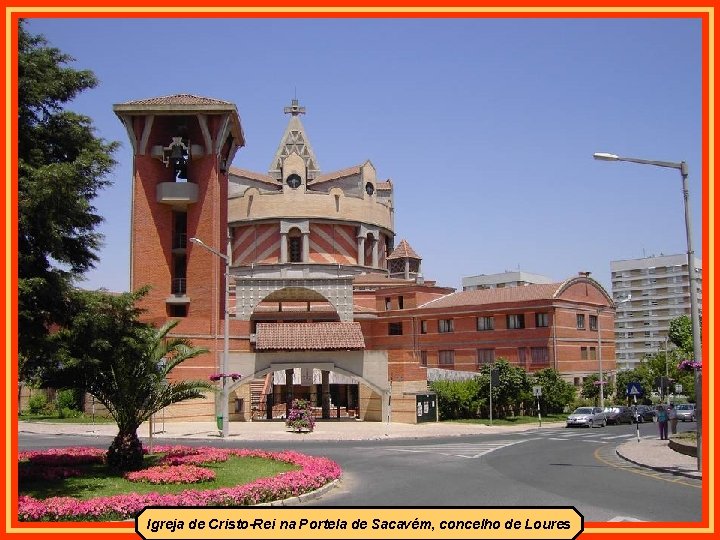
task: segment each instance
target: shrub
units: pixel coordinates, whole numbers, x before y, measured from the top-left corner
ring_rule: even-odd
[[[48,412],[51,410],[51,406],[45,394],[43,392],[34,394],[29,398],[28,407],[30,413],[35,414],[43,414]]]
[[[58,410],[61,411],[64,409],[74,410],[79,412],[80,408],[80,404],[78,398],[78,392],[73,389],[63,389],[58,392],[56,398],[56,405]]]
[[[80,417],[82,413],[80,411],[65,407],[58,409],[58,414],[59,418],[75,418]]]
[[[438,411],[441,420],[454,419],[466,419],[478,417],[478,408],[485,402],[480,397],[480,386],[477,378],[455,381],[447,380],[433,381],[430,388],[437,394],[438,402]]]
[[[132,482],[143,482],[153,484],[177,484],[196,483],[214,480],[216,475],[211,470],[193,465],[176,465],[172,466],[162,465],[138,471],[126,473],[123,477]]]
[[[295,432],[306,431],[313,431],[315,422],[308,400],[295,399],[292,403],[286,422],[287,426],[292,428]]]

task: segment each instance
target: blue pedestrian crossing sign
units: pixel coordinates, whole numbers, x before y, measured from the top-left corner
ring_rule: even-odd
[[[632,382],[627,385],[627,395],[630,396],[642,396],[644,392],[640,383],[634,382]]]

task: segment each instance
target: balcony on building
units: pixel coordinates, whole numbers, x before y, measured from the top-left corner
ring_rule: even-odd
[[[157,185],[156,197],[158,203],[167,204],[176,207],[183,208],[198,201],[198,185],[192,182],[162,182]]]
[[[173,278],[171,281],[171,295],[166,298],[166,303],[175,305],[186,304],[190,304],[190,298],[186,295],[187,278]]]

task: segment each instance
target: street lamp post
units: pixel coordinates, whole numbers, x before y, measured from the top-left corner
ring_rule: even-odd
[[[224,261],[225,269],[224,311],[224,322],[223,353],[221,371],[221,407],[220,409],[222,421],[221,436],[226,439],[229,433],[229,413],[227,383],[229,355],[229,298],[230,260],[229,256],[209,246],[199,239],[192,236],[190,241],[207,250]],[[228,253],[230,248],[230,239],[228,235]]]
[[[688,166],[685,161],[677,162],[660,161],[620,156],[608,153],[596,153],[592,155],[596,160],[613,161],[621,161],[667,168],[679,169],[682,179],[682,186],[684,205],[687,251],[692,326],[693,334],[693,361],[702,363],[701,335],[700,330],[700,314],[697,295],[694,255],[689,198],[688,175]],[[701,451],[702,447],[701,434],[701,419],[702,411],[698,407],[696,428],[697,438],[697,468],[701,471]],[[695,385],[696,403],[701,395],[702,389]]]

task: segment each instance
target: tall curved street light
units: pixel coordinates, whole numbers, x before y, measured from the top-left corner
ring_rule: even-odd
[[[229,435],[229,416],[228,395],[226,379],[228,375],[229,349],[229,298],[230,260],[229,256],[209,246],[199,239],[191,236],[190,241],[220,258],[224,261],[225,271],[224,311],[225,313],[224,320],[223,353],[221,371],[221,405],[220,410],[222,419],[221,436],[225,438]],[[228,251],[230,240],[228,237]]]
[[[606,161],[620,161],[675,169],[679,170],[682,178],[682,187],[684,203],[688,267],[690,294],[690,303],[693,338],[693,361],[702,363],[700,315],[697,293],[693,242],[689,201],[688,174],[688,166],[685,161],[675,162],[652,160],[629,157],[622,157],[615,154],[601,152],[593,154],[594,159]],[[702,447],[701,432],[701,421],[702,411],[700,406],[697,411],[697,468],[701,471],[701,451]],[[702,389],[697,387],[701,385],[701,379],[696,378],[695,392],[696,403],[701,404]]]

